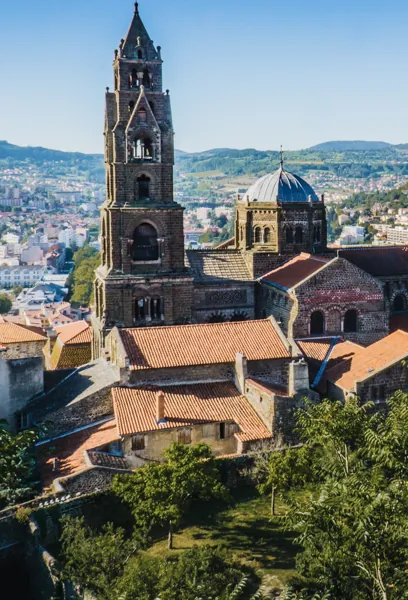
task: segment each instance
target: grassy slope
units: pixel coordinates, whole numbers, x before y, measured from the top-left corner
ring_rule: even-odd
[[[296,576],[295,565],[296,547],[293,543],[294,535],[283,530],[281,520],[279,516],[271,520],[269,499],[265,497],[259,497],[256,492],[246,491],[241,493],[235,499],[235,505],[221,512],[217,512],[209,519],[208,514],[198,515],[174,537],[174,549],[172,553],[188,549],[197,544],[208,544],[224,546],[228,548],[236,558],[253,567],[258,573],[261,579],[264,592],[279,590],[292,578]],[[168,552],[166,539],[160,539],[150,548],[149,552],[155,555],[164,555]],[[283,506],[279,503],[277,512],[282,515],[284,510]]]

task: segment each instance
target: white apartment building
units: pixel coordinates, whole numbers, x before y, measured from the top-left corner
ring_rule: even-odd
[[[388,228],[387,233],[387,242],[394,244],[408,244],[408,229],[400,227],[395,228]]]
[[[0,266],[0,288],[12,288],[18,286],[31,287],[37,283],[42,277],[45,270],[43,266],[36,265],[34,266]]]
[[[19,244],[20,240],[20,236],[18,234],[10,232],[8,232],[3,236],[3,240],[9,245],[15,245]]]

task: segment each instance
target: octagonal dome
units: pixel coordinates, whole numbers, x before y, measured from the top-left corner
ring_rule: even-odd
[[[267,175],[261,178],[250,187],[247,193],[243,196],[242,201],[249,202],[254,202],[275,204],[280,203],[307,203],[311,201],[314,203],[322,202],[311,187],[304,179],[281,168],[274,173]]]

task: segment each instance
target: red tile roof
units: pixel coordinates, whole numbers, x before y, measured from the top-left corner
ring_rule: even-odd
[[[321,362],[324,360],[328,352],[332,345],[333,338],[316,338],[318,339],[300,340],[296,340],[296,343],[303,354],[307,358]]]
[[[118,330],[129,358],[131,369],[135,370],[226,363],[235,362],[236,355],[239,351],[244,354],[248,360],[261,360],[285,358],[289,358],[290,354],[271,319],[264,320],[227,323],[223,323],[130,329]]]
[[[49,487],[52,483],[54,479],[69,476],[79,472],[87,468],[84,459],[84,452],[90,450],[94,450],[109,444],[119,439],[115,420],[112,420],[60,438],[38,446],[38,451],[41,475],[44,487]],[[58,458],[59,464],[57,472],[52,470],[54,458]]]
[[[325,379],[334,383],[341,388],[348,390],[354,389],[356,382],[371,378],[375,374],[390,365],[397,363],[408,355],[408,333],[403,331],[398,330],[368,347],[364,348],[348,343],[340,344],[333,357],[337,363],[326,371]]]
[[[78,344],[91,343],[92,339],[92,331],[87,322],[82,320],[77,322],[66,325],[59,326],[55,328],[59,338],[63,344]]]
[[[12,323],[5,322],[7,323],[0,323],[0,343],[5,344],[19,343],[36,342],[45,341],[46,337],[30,330],[22,326]]]
[[[240,431],[234,435],[239,441],[248,441],[271,438],[271,434],[246,398],[240,394],[231,382],[219,383],[193,384],[189,385],[160,388],[165,394],[165,412],[166,422],[158,424],[156,418],[156,390],[152,388],[113,388],[112,392],[119,435],[133,435],[138,433],[190,426],[198,424],[234,421],[239,426]]]
[[[347,259],[358,267],[374,276],[406,275],[408,272],[408,245],[403,246],[379,246],[347,248],[339,251],[339,256]]]
[[[259,280],[262,282],[269,282],[288,289],[292,288],[317,271],[329,263],[332,260],[321,257],[317,257],[306,253],[301,253],[301,254],[265,275]]]

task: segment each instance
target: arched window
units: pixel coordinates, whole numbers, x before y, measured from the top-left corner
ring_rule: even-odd
[[[227,321],[227,317],[222,313],[212,313],[207,320],[208,323],[223,323]]]
[[[261,229],[260,227],[256,227],[254,231],[254,242],[256,243],[260,243],[261,241]]]
[[[140,121],[145,122],[147,118],[147,115],[146,110],[143,106],[138,112],[138,116],[140,120]]]
[[[249,318],[248,314],[246,312],[242,311],[236,311],[231,315],[230,320],[232,322],[240,322],[247,321]]]
[[[264,233],[264,243],[266,244],[270,243],[271,239],[271,232],[270,228],[265,228]]]
[[[143,81],[142,79],[143,86],[148,87],[150,87],[150,78],[149,71],[146,67],[143,72]]]
[[[302,227],[297,226],[295,232],[295,243],[298,244],[302,244],[303,240],[303,232]]]
[[[153,101],[149,101],[149,105],[153,113],[154,115],[155,113],[155,106]]]
[[[287,228],[286,229],[286,243],[288,244],[292,244],[293,242],[293,232],[291,228],[289,227]]]
[[[154,298],[150,300],[150,315],[152,320],[161,320],[162,310],[162,303],[160,298]]]
[[[132,114],[133,111],[135,106],[135,102],[134,101],[130,101],[128,106],[128,110],[129,114]]]
[[[142,159],[143,157],[142,148],[142,144],[140,139],[137,139],[135,145],[135,150],[134,154],[135,158]]]
[[[320,311],[316,311],[312,313],[310,321],[310,334],[313,335],[321,335],[324,333],[325,325],[325,321],[324,314]]]
[[[147,223],[143,223],[136,228],[133,235],[132,256],[132,261],[151,261],[158,260],[159,256],[159,249],[157,233],[156,229],[151,225]]]
[[[314,229],[314,242],[319,243],[321,240],[321,231],[320,226],[315,226]]]
[[[138,192],[138,196],[139,200],[146,199],[150,198],[150,181],[151,181],[149,177],[145,175],[141,175],[141,176],[137,178]]]
[[[136,299],[135,304],[135,320],[138,321],[144,321],[146,317],[146,302],[144,298],[140,298],[142,299]]]
[[[143,59],[143,54],[142,50],[139,49],[138,52],[138,59]]]
[[[407,300],[404,294],[399,294],[395,296],[393,303],[393,311],[396,312],[401,312],[407,310]]]

